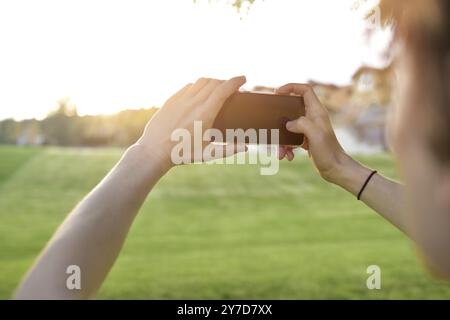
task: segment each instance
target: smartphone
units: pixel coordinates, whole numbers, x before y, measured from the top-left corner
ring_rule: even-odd
[[[303,134],[299,134],[288,132],[285,126],[287,121],[294,120],[305,114],[305,105],[302,97],[296,96],[280,95],[250,92],[237,92],[227,99],[217,116],[212,127],[220,130],[225,140],[226,134],[226,129],[256,129],[257,135],[257,143],[275,144],[291,146],[300,146],[303,142]],[[271,129],[278,129],[279,135],[279,141],[272,141]],[[259,129],[267,129],[264,136],[264,130]],[[244,143],[249,143],[248,138]]]

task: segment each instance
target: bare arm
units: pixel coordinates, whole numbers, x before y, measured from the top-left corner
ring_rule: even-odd
[[[295,94],[303,96],[306,107],[306,115],[287,124],[287,129],[293,132],[305,134],[306,138],[303,148],[307,150],[316,168],[324,179],[341,187],[356,196],[372,171],[347,155],[338,142],[332,127],[327,110],[323,107],[310,86],[301,84],[288,84],[278,89],[277,94]],[[402,212],[405,201],[403,197],[402,185],[379,174],[375,174],[370,180],[361,196],[361,200],[401,230],[407,233],[405,224],[402,220]],[[286,157],[291,161],[294,156],[292,149],[283,146],[280,150],[280,159]]]
[[[391,223],[402,231],[408,234],[406,226],[402,220],[402,213],[404,208],[405,202],[403,194],[403,185],[376,173],[370,180],[363,191],[360,200],[382,216]],[[366,180],[373,171],[357,161],[348,156],[344,156],[343,162],[338,165],[339,168],[334,176],[330,177],[328,181],[340,186],[357,197],[360,190]]]
[[[435,277],[450,281],[450,257],[448,247],[449,240],[448,189],[448,171],[441,170],[433,171],[428,166],[427,175],[417,175],[407,187],[416,189],[413,193],[406,191],[403,185],[377,174],[373,176],[362,193],[361,200],[412,239],[416,245],[427,267]],[[310,86],[301,84],[288,84],[278,90],[278,94],[295,94],[303,96],[306,107],[306,115],[296,120],[287,123],[287,129],[293,132],[305,134],[306,138],[302,147],[307,150],[312,161],[322,177],[326,180],[339,186],[356,196],[372,171],[347,155],[338,142],[334,133],[327,111],[321,104]],[[286,158],[292,160],[294,155],[291,147],[280,147],[280,159]],[[427,164],[426,159],[415,160],[411,163]],[[414,194],[418,199],[406,198]],[[411,208],[410,205],[421,206],[421,208]],[[414,172],[414,167],[409,167],[409,172]],[[404,161],[410,160],[406,157]]]
[[[194,120],[202,121],[205,130],[211,126],[224,101],[245,82],[245,78],[239,77],[224,81],[209,79],[200,79],[195,84],[186,86],[167,101],[147,125],[143,135],[136,144],[127,150],[121,160],[101,182],[69,215],[50,241],[17,290],[16,299],[80,299],[93,297],[101,285],[120,252],[129,229],[138,211],[146,197],[156,183],[171,167],[170,153],[173,145],[170,137],[173,131],[180,128],[192,130]],[[81,290],[69,290],[66,285],[67,278],[66,269],[73,265],[79,266],[81,273]],[[225,156],[235,153],[236,149],[225,148]]]
[[[147,153],[142,146],[134,146],[127,151],[119,162],[103,180],[73,211],[65,220],[39,258],[36,264],[29,273],[17,291],[16,299],[36,298],[43,299],[87,298],[92,296],[100,286],[117,257],[121,249],[128,231],[135,216],[146,196],[157,181],[167,170],[158,159]],[[81,290],[68,290],[66,283],[68,276],[65,269],[74,264],[80,268]]]

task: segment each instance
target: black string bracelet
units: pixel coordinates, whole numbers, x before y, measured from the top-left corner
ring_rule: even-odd
[[[372,171],[370,175],[367,178],[365,182],[362,187],[357,196],[357,200],[360,200],[360,198],[362,194],[368,183],[373,176],[373,175],[377,173],[377,171],[375,170],[373,171]]]

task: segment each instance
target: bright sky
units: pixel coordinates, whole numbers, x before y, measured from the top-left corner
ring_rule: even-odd
[[[352,74],[362,63],[378,66],[384,64],[379,51],[388,40],[388,32],[378,32],[369,42],[364,35],[366,24],[362,18],[363,10],[352,10],[352,5],[358,0],[257,0],[248,13],[239,13],[224,0],[161,0],[157,1],[145,0],[72,0],[20,0],[8,1],[0,0],[0,118],[13,117],[17,119],[45,116],[55,106],[58,99],[69,96],[81,114],[111,113],[126,108],[139,108],[162,104],[166,98],[185,84],[203,76],[223,78],[244,74],[248,78],[247,90],[256,85],[278,86],[288,82],[303,82],[310,79],[341,84],[349,82]],[[374,1],[360,0],[363,5]]]

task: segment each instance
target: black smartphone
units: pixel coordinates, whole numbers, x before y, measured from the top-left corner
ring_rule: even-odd
[[[227,99],[217,116],[213,125],[213,128],[219,129],[226,138],[226,129],[254,129],[258,132],[257,139],[257,143],[275,144],[293,146],[300,146],[303,142],[303,134],[297,134],[289,132],[285,127],[286,122],[290,120],[294,120],[305,114],[305,105],[302,97],[289,95],[280,95],[250,92],[237,92]],[[271,130],[278,129],[279,137],[278,141],[272,141],[271,136]],[[260,131],[260,129],[267,129],[265,137],[261,134],[265,131]],[[246,143],[250,142],[246,139]]]

